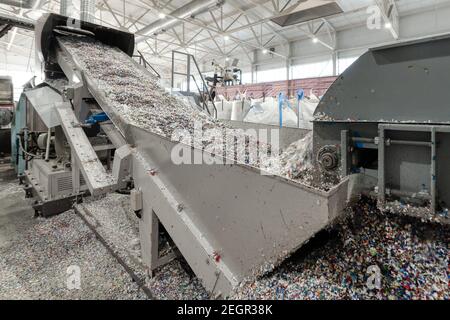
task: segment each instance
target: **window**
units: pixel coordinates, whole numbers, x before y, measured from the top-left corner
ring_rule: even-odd
[[[19,71],[15,71],[0,69],[0,75],[12,76],[14,95],[14,101],[18,101],[23,90],[23,85],[31,79],[34,75],[35,74],[31,72]]]
[[[333,64],[331,58],[326,60],[309,63],[303,63],[292,66],[292,79],[314,78],[317,77],[329,76],[333,75]]]
[[[286,69],[284,68],[277,68],[275,69],[259,70],[257,71],[256,82],[258,83],[269,82],[286,80]]]
[[[252,76],[251,72],[244,72],[246,73],[242,73],[242,84],[251,84],[252,82]]]
[[[340,58],[339,57],[338,64],[338,73],[341,74],[350,66],[360,57],[357,56],[352,57]]]

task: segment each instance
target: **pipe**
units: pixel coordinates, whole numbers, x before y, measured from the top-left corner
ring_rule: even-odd
[[[400,140],[388,140],[387,143],[391,145],[402,145],[413,146],[426,147],[430,147],[432,146],[431,142],[414,141]]]
[[[160,19],[137,31],[136,34],[141,35],[136,38],[136,43],[142,42],[148,38],[144,35],[152,35],[157,33],[163,30],[174,27],[180,21],[177,19],[183,19],[193,15],[197,14],[201,11],[209,8],[214,5],[219,5],[223,4],[223,0],[194,0],[179,8],[170,13],[167,18]]]
[[[48,128],[47,138],[46,147],[45,157],[45,161],[48,161],[49,159],[50,148],[51,140],[51,128]]]
[[[395,140],[387,139],[386,142],[386,146],[395,145],[417,146],[420,147],[429,147],[433,146],[431,142],[418,141],[400,140]],[[369,143],[374,144],[376,143],[375,139],[371,138],[356,137],[352,137],[352,141],[356,142],[365,143]]]
[[[40,0],[0,0],[0,4],[4,4],[13,6],[21,8],[30,9],[34,8],[35,4]]]

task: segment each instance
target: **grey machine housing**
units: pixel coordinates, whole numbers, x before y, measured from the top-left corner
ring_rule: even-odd
[[[130,56],[134,52],[134,38],[132,34],[55,14],[44,14],[35,24],[36,50],[36,65],[45,77],[41,84],[26,89],[21,96],[14,121],[14,131],[16,135],[13,145],[15,157],[15,166],[20,179],[24,184],[27,197],[34,198],[33,207],[37,215],[48,216],[60,213],[72,208],[73,204],[81,201],[84,194],[94,195],[113,191],[125,186],[130,179],[129,156],[123,159],[117,151],[124,143],[122,138],[115,132],[110,133],[111,121],[90,126],[85,124],[85,120],[90,116],[102,111],[83,81],[83,76],[64,55],[58,47],[56,36],[67,34],[88,34],[105,43],[119,48]]]
[[[360,189],[376,195],[381,205],[388,200],[399,200],[403,202],[428,206],[433,214],[450,206],[450,167],[447,162],[450,158],[450,91],[448,87],[450,80],[450,36],[446,35],[372,49],[363,55],[336,80],[324,96],[315,112],[315,120],[313,126],[314,136],[313,141],[317,164],[325,171],[338,173],[344,176],[358,174],[362,175]]]

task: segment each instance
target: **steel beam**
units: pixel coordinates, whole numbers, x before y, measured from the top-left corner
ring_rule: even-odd
[[[5,26],[0,26],[0,38],[1,38],[7,34],[12,28],[14,26],[10,25],[3,25]]]
[[[6,13],[0,13],[0,24],[11,25],[11,26],[21,28],[27,30],[34,30],[35,23],[32,20],[18,16],[5,14]]]

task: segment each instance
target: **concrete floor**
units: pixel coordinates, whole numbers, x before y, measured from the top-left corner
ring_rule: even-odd
[[[16,179],[4,178],[0,176],[0,299],[146,299],[147,297],[131,278],[125,270],[100,242],[93,233],[72,210],[51,218],[34,218],[34,212],[28,200],[24,198],[24,192]],[[71,275],[68,270],[74,266],[78,267],[80,271],[80,287],[72,288],[67,284]]]
[[[33,218],[34,212],[29,203],[24,197],[24,192],[16,179],[15,179],[10,176],[3,175],[4,178],[0,178],[0,248],[4,248],[8,246],[22,234],[36,223],[36,219]]]
[[[77,214],[72,210],[50,218],[36,218],[30,204],[31,200],[25,199],[23,189],[13,175],[8,178],[1,178],[5,176],[0,169],[0,300],[5,299],[148,299],[147,295],[132,281],[131,277],[112,255],[103,245]],[[178,261],[174,261],[161,269],[156,277],[148,281],[147,286],[154,294],[155,299],[201,299],[207,296],[199,282],[189,276],[183,269]],[[81,270],[81,290],[68,290],[66,285],[67,277],[67,267],[77,265]],[[119,231],[124,222],[115,220],[118,229],[110,230],[102,235],[127,238]],[[104,209],[107,216],[114,212],[124,219],[123,210],[113,210],[109,207]],[[108,199],[120,198],[125,196],[113,194]],[[101,208],[93,212],[99,214],[103,212]],[[117,208],[122,207],[114,202]]]

